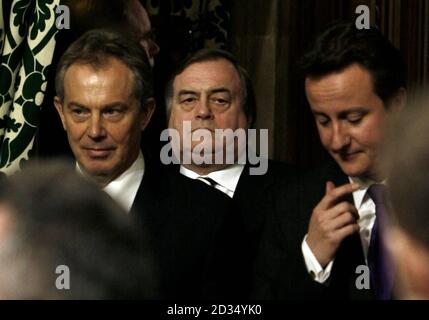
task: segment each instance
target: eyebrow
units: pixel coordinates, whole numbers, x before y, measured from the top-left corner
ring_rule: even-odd
[[[85,109],[89,109],[86,106],[81,104],[77,102],[72,101],[67,104],[67,108],[76,107]]]
[[[207,92],[210,94],[221,93],[231,93],[231,89],[230,91],[229,89],[224,87],[222,87],[218,88],[211,89]],[[185,89],[178,91],[178,96],[180,96],[190,94],[198,94],[198,92],[194,90]]]
[[[368,109],[364,107],[352,107],[352,108],[342,111],[338,114],[338,117],[344,117],[352,113],[367,113],[368,111]],[[314,116],[327,116],[327,114],[323,112],[318,111],[314,111],[312,112]]]
[[[102,106],[102,109],[115,108],[117,107],[122,108],[127,108],[128,106],[128,105],[122,102],[115,102],[105,105]],[[72,101],[67,104],[67,108],[76,107],[84,109],[90,109],[90,108],[84,105],[77,102]]]
[[[178,92],[178,96],[180,96],[190,94],[197,94],[195,91],[191,90],[181,90]]]

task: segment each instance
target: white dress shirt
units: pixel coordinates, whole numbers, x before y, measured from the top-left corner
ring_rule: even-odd
[[[144,158],[142,153],[140,150],[138,157],[130,167],[117,178],[104,187],[103,190],[108,194],[120,205],[128,212],[130,211],[140,185],[143,178],[145,165]],[[78,163],[76,163],[77,171],[82,174],[85,175]]]
[[[354,203],[359,215],[358,223],[360,236],[365,259],[366,262],[371,234],[375,219],[375,213],[376,211],[375,204],[368,194],[367,191],[370,186],[375,183],[374,181],[364,180],[353,177],[349,177],[349,182],[359,184],[360,188],[351,195],[353,195]],[[333,265],[335,259],[329,262],[329,264],[323,269],[319,263],[306,242],[307,236],[306,234],[301,247],[307,269],[309,273],[313,278],[316,281],[320,283],[324,283],[328,281]]]
[[[218,184],[214,187],[219,190],[226,194],[230,197],[233,198],[239,179],[242,173],[244,168],[244,164],[234,164],[224,169],[212,172],[207,175],[202,176],[198,174],[193,171],[186,168],[182,165],[180,167],[180,173],[189,178],[194,179],[198,179],[209,185],[211,183],[203,178],[210,178]]]

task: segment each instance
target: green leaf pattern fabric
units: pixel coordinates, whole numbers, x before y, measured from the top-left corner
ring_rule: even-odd
[[[0,171],[9,175],[19,170],[27,159],[28,160],[33,146],[39,120],[40,109],[46,88],[47,73],[52,61],[55,46],[56,22],[55,8],[60,4],[60,0],[13,0],[9,12],[4,12],[5,8],[3,1],[11,0],[0,0],[0,148]],[[9,23],[5,26],[5,18],[7,14]]]

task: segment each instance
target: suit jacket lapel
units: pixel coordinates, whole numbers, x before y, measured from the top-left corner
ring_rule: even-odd
[[[166,222],[171,211],[172,204],[169,197],[162,197],[170,188],[169,182],[166,178],[166,174],[161,170],[156,170],[156,166],[152,166],[147,160],[144,175],[133,204],[130,213],[141,225],[146,240],[152,240],[154,236],[156,236],[165,222]],[[162,187],[161,183],[165,184]]]
[[[264,222],[264,213],[267,211],[265,206],[272,201],[266,197],[270,197],[270,193],[266,192],[274,183],[274,180],[269,168],[265,175],[257,176],[250,176],[249,169],[253,165],[246,164],[238,182],[236,190],[233,199],[234,201],[240,209],[244,222],[248,231],[252,232],[260,228]]]

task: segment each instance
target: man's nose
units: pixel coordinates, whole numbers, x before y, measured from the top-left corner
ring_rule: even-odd
[[[106,134],[106,131],[103,125],[103,123],[102,118],[98,115],[93,115],[90,120],[88,130],[88,135],[91,139],[96,140],[103,138]]]
[[[212,119],[213,117],[213,115],[211,109],[209,105],[208,100],[204,99],[203,99],[199,101],[198,101],[195,107],[195,117],[196,119],[205,120]]]
[[[332,151],[337,152],[338,152],[345,147],[349,145],[351,140],[348,128],[341,123],[338,123],[333,125],[333,129],[331,141],[331,147]]]

